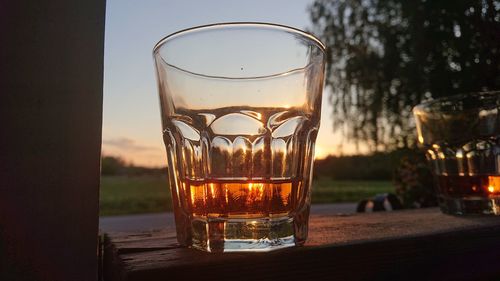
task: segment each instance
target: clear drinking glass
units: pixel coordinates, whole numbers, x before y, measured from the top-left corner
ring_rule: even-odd
[[[449,214],[500,214],[500,117],[499,113],[500,103],[500,92],[485,92],[483,93],[467,94],[439,99],[421,104],[415,107],[413,111],[415,117],[419,143],[426,151],[426,155],[435,176],[439,203],[442,211]]]
[[[162,116],[163,134],[167,152],[170,184],[174,208],[178,240],[180,244],[211,252],[250,251],[266,251],[303,244],[307,236],[314,146],[319,126],[325,62],[325,46],[316,38],[299,30],[283,26],[259,23],[228,23],[197,27],[175,33],[161,40],[153,49],[156,66]]]

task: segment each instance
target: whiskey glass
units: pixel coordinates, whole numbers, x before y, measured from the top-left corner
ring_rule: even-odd
[[[435,178],[438,200],[442,212],[455,215],[478,214],[485,214],[500,215],[500,117],[499,113],[500,103],[500,92],[483,92],[479,93],[465,94],[435,100],[418,105],[413,110],[416,123],[419,144],[425,150],[427,158]]]
[[[197,27],[177,32],[166,37],[157,43],[153,51],[159,92],[164,141],[167,153],[169,180],[175,215],[177,237],[179,244],[210,252],[267,251],[303,244],[307,237],[315,138],[319,128],[322,90],[324,85],[325,47],[318,39],[304,32],[290,27],[263,23],[225,23]]]

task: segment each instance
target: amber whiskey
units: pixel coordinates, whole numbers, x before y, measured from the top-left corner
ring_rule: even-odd
[[[471,176],[467,175],[454,175],[450,176],[446,175],[437,176],[438,182],[439,194],[450,197],[467,197],[480,196],[482,197],[492,195],[500,195],[500,176],[478,175]]]
[[[295,209],[303,198],[302,189],[302,181],[299,179],[275,180],[255,180],[250,181],[238,180],[205,180],[197,181],[188,179],[183,182],[186,188],[186,194],[189,208],[193,216],[197,216],[215,218],[254,218],[280,216],[286,216]]]

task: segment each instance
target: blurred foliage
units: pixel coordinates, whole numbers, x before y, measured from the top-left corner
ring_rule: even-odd
[[[437,201],[434,188],[433,180],[433,176],[429,167],[426,162],[426,160],[422,153],[414,152],[416,153],[408,154],[402,158],[399,165],[395,171],[394,176],[394,182],[396,189],[396,193],[402,201],[404,207],[409,208],[428,207],[437,206]]]
[[[408,154],[412,150],[406,149],[399,149],[389,152],[377,152],[370,155],[336,156],[329,156],[324,159],[317,159],[315,162],[314,173],[315,177],[328,177],[335,180],[391,180],[395,170],[398,166],[401,158]]]
[[[162,168],[154,168],[137,166],[133,164],[129,164],[125,162],[122,158],[114,156],[102,156],[101,161],[101,175],[127,175],[131,176],[148,175],[166,175],[167,171],[166,167]]]
[[[434,187],[433,176],[424,155],[424,153],[416,149],[399,149],[389,152],[377,152],[370,155],[336,156],[330,156],[324,159],[319,159],[315,161],[314,175],[316,179],[330,179],[334,181],[349,181],[370,182],[372,187],[377,182],[388,182],[392,179],[392,185],[384,191],[379,193],[385,193],[389,192],[394,193],[400,198],[405,208],[415,208],[436,206],[437,204]],[[366,194],[372,196],[378,193],[366,192]],[[357,195],[361,194],[358,190]]]
[[[457,0],[453,1],[433,0],[400,1],[392,0],[316,0],[309,9],[313,25],[313,32],[326,44],[328,63],[326,84],[333,92],[330,99],[334,109],[334,129],[342,131],[348,139],[367,144],[372,151],[412,146],[414,142],[414,126],[411,116],[411,108],[425,99],[442,97],[459,93],[500,89],[500,0]]]
[[[125,169],[126,169],[126,164],[125,162],[122,158],[110,156],[103,156],[101,159],[101,174],[104,175],[116,175],[123,174]]]

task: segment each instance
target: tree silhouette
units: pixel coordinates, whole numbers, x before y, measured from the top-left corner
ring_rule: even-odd
[[[123,159],[119,157],[109,156],[102,156],[101,159],[101,174],[104,175],[117,175],[122,174],[125,172],[127,165]]]
[[[447,96],[459,93],[500,89],[500,1],[487,0],[481,1],[457,0],[453,1],[431,0],[398,1],[394,0],[342,0],[336,1],[316,0],[309,9],[313,25],[313,31],[327,46],[328,63],[326,84],[333,92],[330,100],[334,109],[334,130],[341,129],[347,138],[367,144],[372,151],[412,146],[415,142],[411,108],[425,99]]]

